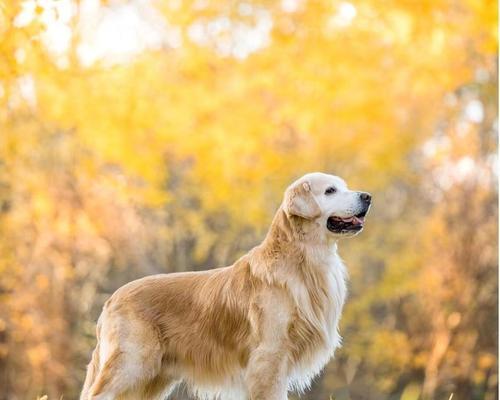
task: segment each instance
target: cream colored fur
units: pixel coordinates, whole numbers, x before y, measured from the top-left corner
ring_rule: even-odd
[[[350,217],[360,210],[359,192],[350,191],[339,177],[314,172],[303,177],[288,188],[264,241],[229,267],[200,272],[177,273],[151,276],[130,283],[118,289],[106,303],[97,325],[97,345],[88,368],[86,380],[81,395],[81,400],[142,399],[164,399],[183,380],[198,398],[215,399],[286,400],[288,390],[306,390],[311,382],[333,355],[341,342],[338,325],[346,295],[346,270],[337,252],[337,239],[343,235],[331,233],[326,227],[328,216]],[[334,186],[336,194],[326,196],[325,189]]]

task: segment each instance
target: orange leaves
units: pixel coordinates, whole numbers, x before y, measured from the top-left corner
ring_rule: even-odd
[[[457,331],[458,341],[437,361],[446,367],[441,382],[461,371],[460,365],[474,365],[477,384],[487,380],[492,367],[491,344],[481,344],[483,351],[476,357],[471,339],[479,335],[497,280],[488,278],[494,261],[492,204],[496,139],[496,93],[497,11],[495,2],[474,0],[376,1],[161,1],[141,8],[130,2],[102,1],[95,10],[87,10],[83,1],[65,10],[61,2],[0,1],[0,286],[0,311],[7,315],[4,329],[14,336],[8,353],[0,342],[0,374],[2,357],[10,357],[21,380],[9,383],[14,397],[43,386],[51,397],[75,397],[79,378],[69,374],[86,355],[93,332],[93,314],[109,292],[129,279],[155,272],[210,267],[228,262],[261,239],[288,183],[303,172],[321,170],[342,175],[353,188],[373,191],[375,202],[364,234],[357,241],[341,245],[353,277],[352,297],[343,321],[349,332],[345,352],[364,360],[359,370],[388,393],[400,386],[405,397],[414,398],[432,350],[435,327]],[[24,370],[23,363],[39,366],[40,373]],[[474,300],[482,301],[481,309],[469,311]],[[48,358],[55,367],[44,373]]]

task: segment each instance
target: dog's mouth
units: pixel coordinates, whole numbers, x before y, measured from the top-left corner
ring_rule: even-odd
[[[327,229],[334,233],[340,234],[356,232],[362,230],[364,224],[365,218],[367,211],[362,211],[364,212],[348,217],[344,217],[344,218],[336,216],[330,216],[327,221]]]

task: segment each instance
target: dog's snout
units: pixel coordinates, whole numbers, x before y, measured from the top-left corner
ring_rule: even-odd
[[[365,204],[369,205],[371,202],[371,196],[370,194],[365,192],[361,192],[360,194],[360,198]]]

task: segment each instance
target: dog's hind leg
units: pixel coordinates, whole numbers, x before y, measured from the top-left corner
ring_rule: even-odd
[[[94,382],[97,375],[99,371],[99,343],[97,343],[96,347],[93,352],[91,360],[87,367],[86,377],[84,383],[82,391],[80,396],[80,400],[88,400],[89,391]]]
[[[130,385],[126,378],[124,371],[125,367],[125,359],[117,348],[115,350],[106,361],[105,361],[89,391],[90,396],[88,400],[114,400],[119,395],[129,389]]]
[[[119,317],[113,320],[105,319],[102,328],[102,336],[100,344],[100,369],[89,391],[89,400],[113,400],[121,398],[129,392],[134,392],[143,387],[160,373],[161,366],[162,352],[156,331],[140,321],[129,319],[125,325]]]
[[[126,397],[127,392],[132,392],[141,391],[141,387],[145,386],[148,381],[159,372],[160,362],[153,354],[149,360],[138,359],[135,355],[115,349],[111,354],[102,367],[95,381],[90,390],[90,400],[113,400]]]
[[[86,375],[83,387],[80,396],[80,400],[89,400],[89,392],[99,372],[100,364],[100,339],[101,327],[98,322],[96,329],[96,335],[97,343],[95,348],[92,353],[91,360],[87,367]]]

